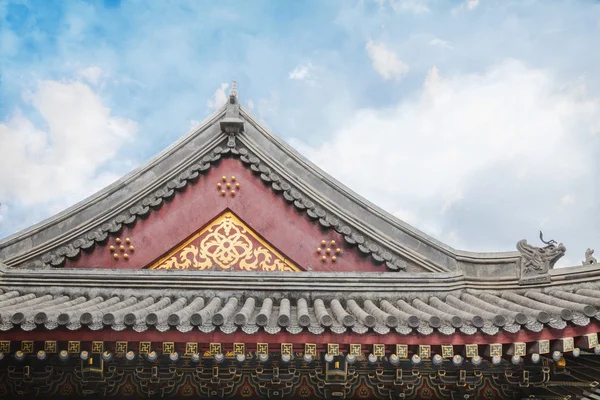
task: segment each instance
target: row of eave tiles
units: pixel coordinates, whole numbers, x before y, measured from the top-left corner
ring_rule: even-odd
[[[569,324],[584,326],[590,323],[591,318],[600,319],[600,290],[580,289],[573,293],[556,289],[546,294],[534,290],[519,294],[507,291],[499,295],[483,292],[478,293],[467,290],[459,295],[448,295],[443,299],[431,295],[427,302],[419,299],[407,300],[403,299],[374,301],[368,300],[361,301],[350,299],[324,301],[318,298],[311,301],[301,298],[297,300],[264,298],[260,299],[185,297],[143,297],[97,296],[39,295],[17,291],[0,291],[0,330],[6,331],[18,326],[27,331],[42,327],[53,329],[62,326],[74,330],[87,326],[91,331],[109,327],[118,331],[129,328],[139,332],[152,328],[163,331],[174,328],[182,332],[198,329],[207,333],[219,329],[225,333],[232,333],[239,329],[250,334],[262,329],[272,335],[284,330],[294,334],[306,330],[319,335],[327,330],[339,334],[349,331],[363,334],[371,330],[382,335],[394,330],[402,334],[418,333],[430,334],[436,330],[447,335],[455,333],[474,334],[479,331],[492,336],[502,330],[513,333],[523,328],[537,333],[546,326],[561,330]]]

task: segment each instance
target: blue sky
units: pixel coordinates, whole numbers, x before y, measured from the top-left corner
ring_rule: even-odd
[[[511,251],[520,238],[535,242],[539,228],[566,245],[568,252],[561,264],[580,265],[586,247],[600,247],[600,7],[595,1],[472,0],[458,1],[415,0],[311,1],[4,1],[0,2],[0,198],[0,238],[9,235],[62,210],[129,172],[177,139],[222,104],[230,80],[237,79],[242,103],[271,129],[354,190],[405,221],[455,247],[475,251]]]

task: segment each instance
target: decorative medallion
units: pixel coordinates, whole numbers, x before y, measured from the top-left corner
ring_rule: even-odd
[[[10,346],[11,342],[9,341],[0,341],[0,353],[10,353]]]
[[[171,354],[175,352],[175,349],[174,342],[163,342],[163,354]]]
[[[232,175],[229,179],[227,176],[222,176],[221,182],[217,183],[217,190],[220,192],[221,196],[227,196],[228,194],[233,198],[240,189],[240,183],[236,181],[236,177]]]
[[[349,355],[352,356],[359,357],[361,354],[361,344],[350,344],[349,349]]]
[[[489,356],[492,357],[497,356],[501,357],[502,355],[502,344],[498,343],[494,343],[496,344],[490,344],[489,347]]]
[[[522,342],[516,342],[518,343],[514,343],[514,355],[517,356],[523,357],[526,356],[526,343]]]
[[[104,352],[104,342],[102,341],[93,341],[92,344],[92,354],[100,354]]]
[[[445,358],[453,358],[454,355],[453,350],[453,346],[451,345],[443,345],[441,346],[442,352],[442,357]]]
[[[128,352],[128,342],[126,341],[117,341],[115,347],[115,352],[120,355],[125,354]]]
[[[139,353],[142,354],[147,354],[151,352],[151,342],[147,341],[141,341],[143,342],[139,342]]]
[[[479,355],[478,346],[477,344],[469,344],[465,345],[465,353],[467,358],[471,358]]]
[[[222,354],[222,350],[221,343],[210,343],[209,350],[210,348],[210,355],[213,356]]]
[[[256,353],[260,356],[268,356],[269,352],[269,348],[268,343],[257,343],[257,348]]]
[[[310,356],[316,356],[317,352],[316,351],[316,344],[312,343],[306,343],[305,346],[305,355]]]
[[[373,354],[378,357],[382,357],[385,356],[385,346],[382,344],[373,344]]]
[[[563,338],[559,340],[563,343],[562,344],[563,352],[569,352],[574,350],[574,340],[571,336],[571,338]]]
[[[419,356],[423,359],[427,359],[431,358],[431,346],[429,345],[419,345]]]
[[[34,351],[34,342],[32,341],[22,341],[21,344],[21,351],[24,353],[33,353]]]
[[[69,341],[67,351],[68,349],[68,353],[75,354],[80,353],[80,342],[78,341]]]
[[[250,271],[302,271],[296,265],[270,246],[230,211],[226,211],[198,233],[150,267],[148,269],[189,269],[204,270],[214,268],[225,270],[232,270],[236,269]]]
[[[336,262],[338,257],[341,255],[341,248],[337,247],[335,240],[329,240],[331,241],[322,240],[319,247],[316,248],[316,253],[321,256],[321,260],[324,262],[330,261],[332,262]]]
[[[198,353],[198,343],[196,342],[187,342],[185,348],[185,354],[186,356],[190,356]]]
[[[396,355],[400,358],[408,358],[408,345],[398,344],[396,346]]]
[[[51,354],[57,352],[57,342],[55,341],[45,341],[44,347],[44,351]]]
[[[598,344],[598,334],[596,333],[592,333],[584,336],[587,342],[587,344],[586,342],[587,348],[595,348]]]
[[[538,346],[537,353],[540,354],[546,354],[550,353],[550,341],[548,340],[538,340],[537,342]]]
[[[128,260],[135,250],[135,249],[130,238],[126,238],[122,241],[121,238],[115,238],[115,244],[109,246],[109,250],[113,255],[114,260],[118,260],[122,257],[124,260]]]
[[[292,343],[282,343],[281,346],[281,355],[284,355],[291,356],[293,351],[293,347]]]
[[[328,349],[327,353],[332,356],[339,356],[339,344],[328,344]]]
[[[245,354],[245,344],[243,343],[234,343],[233,348],[233,352],[235,356],[239,356],[237,355],[244,356]]]

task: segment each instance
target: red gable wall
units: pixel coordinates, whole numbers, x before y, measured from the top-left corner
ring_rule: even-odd
[[[67,260],[65,268],[113,268],[138,269],[147,267],[207,224],[226,209],[230,210],[273,247],[304,270],[325,271],[385,271],[385,266],[374,265],[369,258],[364,258],[355,248],[345,245],[343,237],[332,229],[326,232],[317,224],[309,220],[305,214],[301,214],[280,195],[275,193],[237,159],[223,159],[217,167],[212,168],[194,184],[186,188],[184,192],[176,193],[172,200],[164,203],[160,209],[154,211],[145,219],[139,219],[133,227],[123,229],[120,235],[111,237],[105,245],[96,247],[90,254],[83,252],[78,260]],[[332,250],[326,261],[322,261],[323,252],[319,254],[316,250],[321,244],[324,239]],[[335,262],[330,261],[336,247],[342,249]],[[108,249],[111,245],[117,247],[118,259],[113,258],[113,253]],[[232,186],[228,190],[222,180],[224,175]],[[118,251],[119,245],[125,246],[125,252]],[[229,191],[233,189],[237,191],[233,197]],[[131,244],[124,243],[126,238],[130,238]],[[227,190],[225,197],[221,193],[222,189]],[[335,241],[335,246],[330,246],[331,239]],[[117,237],[121,239],[121,244],[115,242]],[[124,252],[128,254],[128,260],[123,257]],[[134,246],[134,251],[129,251],[129,246]],[[240,185],[239,189],[234,188],[236,183]],[[222,185],[221,190],[217,186],[218,182]],[[230,180],[235,175],[235,183]]]

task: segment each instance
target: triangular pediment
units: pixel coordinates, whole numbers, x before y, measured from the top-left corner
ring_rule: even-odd
[[[190,238],[175,248],[148,268],[152,270],[232,270],[293,272],[302,271],[299,267],[263,239],[232,212],[226,210]]]
[[[399,220],[357,195],[314,165],[265,128],[240,105],[235,94],[227,105],[145,165],[88,199],[41,223],[0,242],[0,262],[12,267],[126,268],[130,269],[157,268],[173,258],[180,258],[188,240],[199,240],[211,222],[223,217],[226,209],[243,222],[250,241],[258,246],[262,237],[269,246],[260,247],[274,260],[280,260],[293,270],[363,272],[387,271],[422,272],[444,272],[487,265],[497,269],[516,265],[519,253],[491,253],[481,254],[457,251]],[[240,175],[241,190],[234,196],[235,188],[216,188],[220,176]],[[227,264],[216,262],[211,267],[227,270]],[[338,258],[329,253],[339,248],[342,253]],[[130,240],[129,253],[120,241]],[[206,269],[209,261],[193,261]]]

